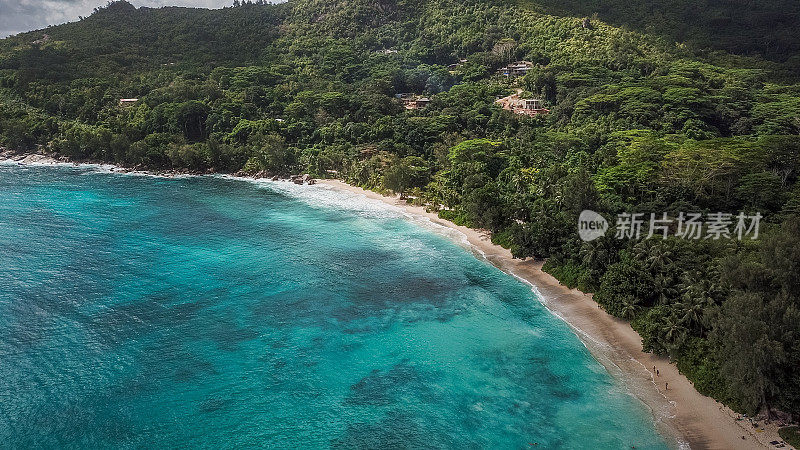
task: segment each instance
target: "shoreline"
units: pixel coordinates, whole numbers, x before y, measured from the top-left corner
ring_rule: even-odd
[[[669,438],[667,442],[681,448],[688,446],[693,449],[738,449],[771,448],[770,441],[781,441],[776,424],[751,427],[749,421],[736,419],[739,415],[720,403],[697,392],[690,381],[666,358],[643,352],[641,338],[628,322],[608,314],[592,299],[592,295],[561,285],[559,281],[542,270],[543,261],[513,259],[509,250],[491,243],[489,232],[457,225],[444,219],[420,206],[411,205],[395,196],[387,196],[333,179],[317,179],[318,186],[365,197],[399,209],[411,217],[422,218],[431,223],[457,232],[464,236],[469,247],[494,266],[531,286],[547,309],[570,326],[591,353],[614,377],[622,380],[629,392],[649,409],[659,432]],[[13,162],[22,165],[100,166],[109,168],[110,173],[162,176],[201,176],[210,174],[175,171],[153,172],[127,168],[100,162],[77,162],[51,156],[33,153],[21,154],[0,148],[0,161]],[[263,177],[234,175],[236,178],[255,181]],[[653,373],[653,366],[658,367],[659,377]],[[665,383],[669,383],[669,390],[664,389]]]
[[[543,261],[513,259],[509,250],[492,243],[488,232],[457,225],[444,219],[420,206],[410,205],[396,196],[391,197],[350,185],[338,180],[324,179],[317,182],[323,186],[364,196],[401,209],[411,216],[423,217],[435,224],[459,232],[465,236],[470,246],[479,252],[483,258],[501,270],[530,285],[552,313],[567,323],[584,343],[595,358],[615,377],[621,377],[633,395],[645,404],[652,413],[657,429],[664,435],[676,438],[678,445],[686,444],[693,449],[738,449],[771,448],[769,441],[782,441],[774,424],[759,427],[761,433],[751,426],[749,421],[736,419],[739,415],[722,404],[697,392],[692,384],[667,358],[643,352],[640,335],[627,322],[608,314],[592,299],[592,295],[561,285],[559,281],[542,270]],[[656,377],[652,370],[655,365],[660,375]],[[669,390],[665,389],[665,383],[669,383]]]

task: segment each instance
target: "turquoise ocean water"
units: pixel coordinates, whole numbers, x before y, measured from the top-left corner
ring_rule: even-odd
[[[106,173],[91,167],[23,167],[0,164],[0,447],[104,448],[111,447],[428,448],[509,448],[620,449],[667,448],[645,406],[633,397],[591,355],[567,325],[543,308],[530,288],[474,256],[451,238],[407,219],[397,211],[354,195],[280,183],[257,183],[217,177],[160,178]]]

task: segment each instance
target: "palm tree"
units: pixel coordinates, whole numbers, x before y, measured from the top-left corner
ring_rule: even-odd
[[[672,247],[672,244],[661,242],[650,247],[647,251],[645,261],[651,272],[660,272],[664,271],[672,266],[674,262]]]
[[[657,301],[661,304],[667,304],[671,299],[677,297],[678,291],[675,285],[673,278],[663,273],[658,273],[654,278],[654,290],[657,294]]]
[[[715,298],[721,297],[719,284],[715,280],[714,274],[704,274],[700,271],[694,271],[685,273],[679,286],[681,293],[681,306],[683,313],[682,317],[683,323],[688,324],[698,331],[702,338],[709,325],[708,323],[709,317],[708,312],[719,305]]]
[[[619,312],[619,316],[624,319],[629,320],[633,320],[641,309],[633,297],[627,297],[622,300]]]
[[[686,330],[680,323],[674,315],[670,315],[667,319],[662,329],[665,335],[667,346],[673,349],[677,349],[685,338]]]
[[[679,304],[682,311],[682,315],[679,322],[691,329],[698,330],[702,338],[704,330],[703,324],[704,320],[704,309],[702,299],[691,298],[687,298],[685,302]]]

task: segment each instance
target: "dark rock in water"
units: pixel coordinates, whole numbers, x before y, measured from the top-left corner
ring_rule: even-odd
[[[308,179],[307,183],[309,184],[307,185],[312,185],[316,184],[316,180],[312,178],[310,178],[311,179]]]
[[[274,181],[278,181],[279,179],[280,178],[276,175],[274,176],[273,176],[271,180]]]
[[[227,403],[224,399],[211,397],[202,402],[200,406],[200,411],[204,413],[211,413],[219,410],[225,407],[226,403]]]
[[[294,184],[301,185],[303,184],[303,180],[299,178],[294,178],[296,179],[292,179],[292,181]]]

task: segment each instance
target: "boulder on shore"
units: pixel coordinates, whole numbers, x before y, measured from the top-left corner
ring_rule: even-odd
[[[40,154],[29,154],[15,161],[19,162],[23,164],[38,163],[42,163],[51,164],[59,162],[59,161],[49,156],[44,155]]]

